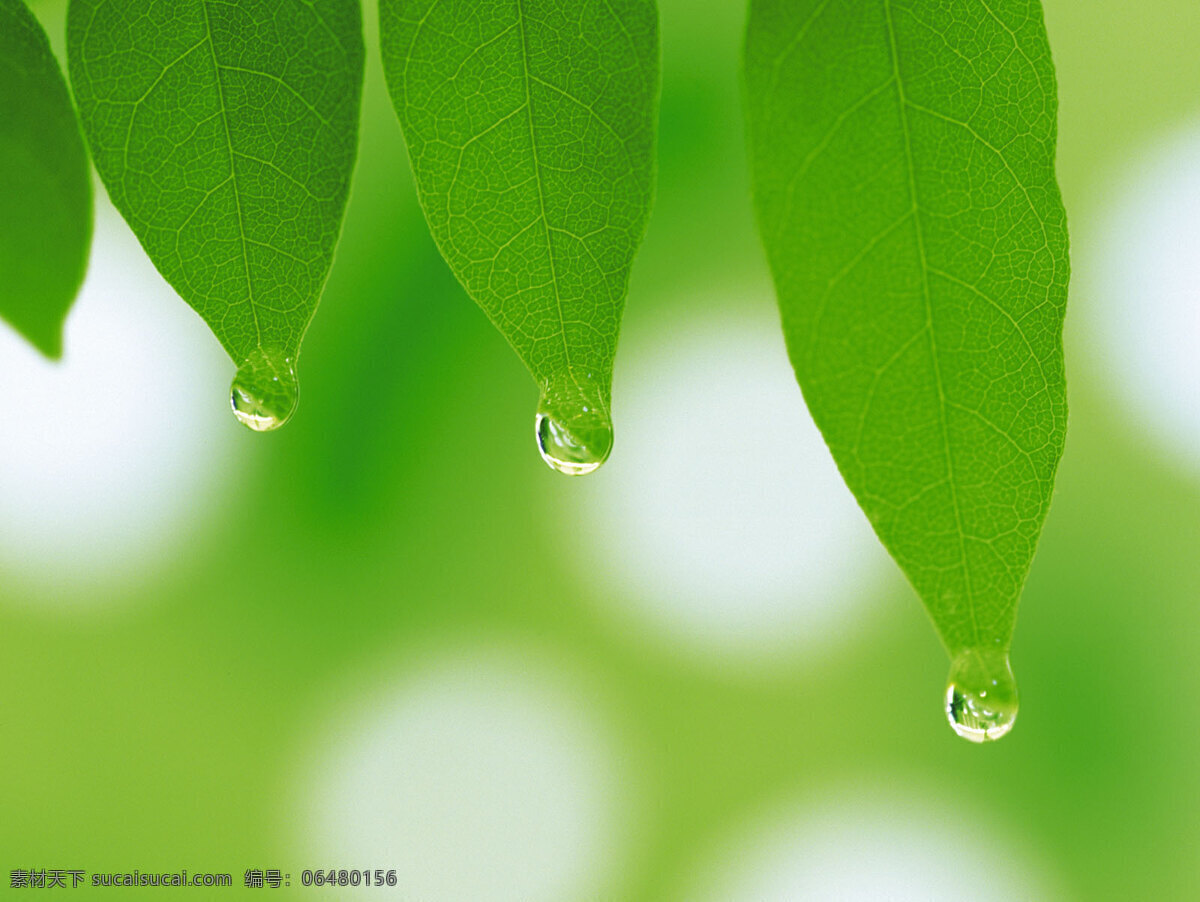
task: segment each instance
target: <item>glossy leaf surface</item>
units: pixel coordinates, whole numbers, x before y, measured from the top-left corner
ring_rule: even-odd
[[[88,161],[67,86],[42,28],[21,0],[0,0],[0,315],[48,357],[59,357],[62,346],[62,325],[84,276],[91,236],[93,211]]]
[[[588,473],[607,457],[612,439],[610,410],[612,369],[631,265],[646,225],[652,199],[658,86],[657,13],[652,0],[380,0],[383,59],[392,97],[406,139],[422,205],[440,250],[467,291],[509,341],[538,382],[543,397],[537,422],[539,445],[549,464],[566,473]]]
[[[1037,0],[753,0],[744,59],[756,212],[776,285],[791,359],[809,406],[851,488],[881,539],[917,589],[961,673],[1004,684],[1017,604],[1048,509],[1067,424],[1062,333],[1069,269],[1065,215],[1055,178],[1056,78]]]
[[[360,11],[355,0],[71,0],[67,37],[71,77],[96,166],[113,200],[166,280],[204,319],[240,368],[233,399],[238,418],[254,429],[274,428],[290,416],[296,401],[295,365],[302,338],[317,307],[340,232],[356,151],[363,62]]]

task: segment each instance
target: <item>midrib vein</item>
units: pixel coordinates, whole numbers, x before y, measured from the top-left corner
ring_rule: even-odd
[[[217,58],[210,17],[206,0],[200,0],[200,6],[203,11],[218,95],[221,119],[224,130],[229,158],[230,176],[237,214],[239,235],[247,287],[248,301],[255,327],[256,340],[259,350],[263,349],[262,335],[253,290],[244,220],[236,171],[235,155],[228,117],[228,109],[221,80],[221,66]]]
[[[942,378],[933,318],[933,307],[929,279],[929,269],[926,254],[907,111],[907,105],[900,68],[898,46],[893,19],[891,0],[883,0],[898,103],[898,108],[904,140],[909,186],[926,311],[926,322],[938,396],[939,425],[942,433],[946,465],[947,481],[950,491],[959,543],[961,565],[963,570],[967,600],[975,645],[979,640],[979,631],[973,598],[970,568],[967,560],[965,540],[954,472],[946,414],[947,401]]]
[[[526,99],[535,182],[538,190],[539,206],[547,250],[552,285],[553,285],[564,353],[564,360],[568,373],[574,380],[574,373],[571,367],[569,346],[567,341],[565,317],[562,305],[551,235],[546,212],[544,185],[541,176],[534,122],[534,114],[532,96],[532,77],[529,66],[530,55],[524,5],[524,0],[516,0],[516,5],[522,41],[522,59]]]

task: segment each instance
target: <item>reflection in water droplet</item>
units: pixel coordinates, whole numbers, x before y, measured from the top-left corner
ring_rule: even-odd
[[[270,431],[285,424],[296,409],[298,398],[298,382],[293,359],[281,353],[259,350],[253,353],[239,368],[232,385],[231,404],[234,414],[242,424],[255,431]]]
[[[612,446],[612,429],[606,422],[584,423],[573,420],[569,427],[548,414],[539,412],[535,421],[538,446],[541,455],[548,465],[566,475],[585,475],[597,469],[607,458]]]
[[[539,453],[550,467],[567,475],[585,475],[597,469],[609,456],[613,443],[613,431],[606,404],[592,375],[588,374],[580,379],[573,379],[563,384],[547,388],[543,395],[535,421],[535,430]]]
[[[1018,696],[1016,684],[1006,652],[998,649],[968,649],[960,652],[954,659],[949,676],[945,699],[946,713],[950,725],[958,735],[972,742],[979,743],[1000,739],[1012,730],[1018,711]]]

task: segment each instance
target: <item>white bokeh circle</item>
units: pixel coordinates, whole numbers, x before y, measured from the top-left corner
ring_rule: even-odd
[[[1132,419],[1146,428],[1169,454],[1200,472],[1200,123],[1196,123],[1137,157],[1108,213],[1098,241],[1083,244],[1080,255],[1087,263],[1082,296],[1089,305],[1087,318],[1099,357],[1094,361]]]
[[[818,798],[786,803],[727,837],[697,865],[686,898],[700,902],[751,900],[759,902],[955,902],[1050,902],[1064,897],[1057,880],[1050,877],[1041,858],[1009,830],[976,811],[895,791],[854,787]]]
[[[861,618],[886,564],[885,555],[844,482],[806,408],[787,359],[777,318],[769,308],[760,313],[712,315],[644,337],[633,336],[623,345],[615,399],[617,442],[612,459],[574,492],[572,521],[580,526],[568,534],[580,567],[608,606],[691,651],[756,662],[793,657],[798,645],[813,649],[832,645]]]
[[[553,902],[569,898],[602,898],[620,870],[612,865],[619,846],[617,824],[625,795],[604,730],[589,717],[587,703],[564,690],[564,674],[535,665],[529,655],[475,649],[433,657],[398,680],[385,679],[369,701],[350,713],[344,705],[316,735],[338,737],[318,750],[318,760],[307,767],[308,800],[304,804],[309,860],[378,864],[397,870],[397,884],[392,890],[371,888],[371,896],[431,902],[486,899],[490,902]],[[363,888],[341,889],[345,899],[360,899]]]
[[[223,397],[232,368],[198,319],[162,280],[123,221],[98,192],[95,231],[86,279],[66,324],[63,360],[48,362],[6,325],[0,322],[0,562],[10,600],[17,596],[75,606],[95,604],[108,597],[104,588],[138,578],[165,562],[218,499],[235,431]]]

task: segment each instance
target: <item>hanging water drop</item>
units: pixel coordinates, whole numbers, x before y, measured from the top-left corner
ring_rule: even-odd
[[[274,430],[287,422],[296,409],[298,398],[298,382],[293,358],[280,354],[258,349],[239,368],[231,388],[231,404],[235,417],[245,426],[258,432]]]
[[[1000,649],[967,649],[958,653],[953,660],[945,696],[946,715],[950,725],[958,735],[972,742],[981,743],[1000,739],[1012,730],[1018,711],[1018,696],[1016,684],[1006,652]]]
[[[575,476],[588,474],[597,469],[609,456],[613,443],[613,431],[606,404],[599,394],[597,386],[590,374],[580,380],[570,380],[567,384],[548,388],[544,391],[535,422],[536,439],[541,456],[550,467],[564,474]]]
[[[539,411],[534,421],[539,451],[546,463],[554,469],[566,475],[585,475],[597,469],[607,458],[612,446],[612,428],[604,420],[593,423],[582,422],[577,418],[567,422],[556,419],[553,415]]]

